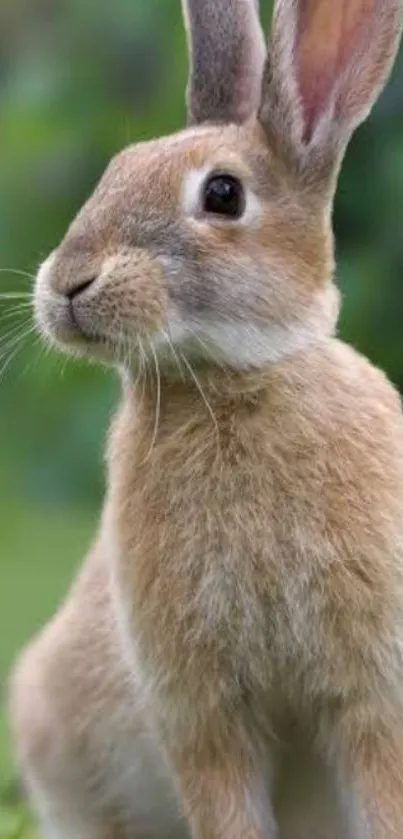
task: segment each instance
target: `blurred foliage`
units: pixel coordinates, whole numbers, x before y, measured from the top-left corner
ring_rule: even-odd
[[[0,291],[28,288],[28,278],[3,270],[11,268],[33,273],[40,260],[57,244],[71,219],[96,182],[111,155],[127,143],[177,129],[184,122],[184,90],[187,72],[185,42],[178,0],[85,0],[0,0]],[[342,322],[342,333],[389,371],[394,381],[403,387],[400,328],[403,300],[401,277],[403,270],[402,210],[403,206],[403,59],[370,122],[358,134],[351,147],[341,181],[336,213],[339,259],[339,282],[346,298]],[[63,503],[75,499],[87,504],[99,499],[102,486],[101,438],[114,397],[113,378],[83,365],[65,365],[56,357],[38,359],[38,345],[31,339],[9,364],[0,381],[0,437],[2,473],[9,491],[40,501]],[[0,336],[23,319],[13,318],[8,301],[1,306]],[[264,3],[264,15],[268,18],[270,3]]]
[[[57,244],[74,214],[95,184],[110,157],[130,141],[177,129],[184,119],[183,92],[186,70],[185,45],[178,0],[118,0],[113,4],[91,0],[68,0],[56,3],[51,0],[1,0],[0,15],[0,292],[30,288],[30,278],[14,273],[17,269],[33,274],[39,262]],[[2,467],[0,481],[10,491],[35,502],[66,503],[74,499],[88,505],[99,499],[102,486],[101,437],[113,399],[113,379],[85,366],[66,366],[59,358],[39,358],[38,344],[30,337],[2,373],[0,393],[0,452]],[[23,316],[15,314],[9,300],[2,302],[0,314],[0,368],[6,363]]]
[[[95,184],[111,155],[128,143],[175,130],[184,124],[184,92],[187,71],[185,41],[178,0],[4,0],[0,0],[0,293],[30,289],[37,265],[59,241],[72,217]],[[86,543],[103,490],[102,440],[117,392],[113,376],[83,364],[71,363],[52,355],[46,355],[33,335],[19,342],[19,329],[28,323],[28,313],[17,312],[18,299],[0,301],[0,639],[0,677],[23,638],[50,613]],[[340,183],[335,218],[338,246],[338,281],[345,297],[341,333],[385,369],[403,391],[403,368],[401,326],[403,307],[403,55],[392,80],[374,114],[352,143]],[[264,14],[268,20],[270,2],[264,2]]]

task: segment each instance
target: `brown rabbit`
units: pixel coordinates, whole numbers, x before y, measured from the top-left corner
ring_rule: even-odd
[[[398,45],[402,19],[401,0],[277,0],[269,56],[265,59],[254,0],[187,0],[184,8],[192,56],[188,101],[190,127],[174,136],[128,148],[114,160],[60,246],[39,270],[35,309],[41,331],[58,345],[117,366],[122,371],[123,398],[108,445],[109,485],[99,536],[64,607],[18,662],[11,690],[11,715],[22,770],[47,839],[150,839],[189,836],[205,839],[403,839],[403,422],[399,398],[382,373],[334,337],[339,299],[333,283],[332,203],[341,159],[353,130],[364,120],[387,79]]]

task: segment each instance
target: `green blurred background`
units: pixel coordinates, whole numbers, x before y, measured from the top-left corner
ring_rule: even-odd
[[[184,91],[187,69],[179,0],[25,0],[0,0],[0,292],[15,294],[32,289],[31,274],[64,233],[67,224],[95,184],[111,155],[129,142],[178,129],[184,122]],[[112,375],[44,353],[36,336],[18,337],[29,324],[29,310],[19,297],[0,297],[0,684],[4,687],[7,671],[20,645],[52,612],[68,584],[93,532],[103,492],[102,444],[117,388]],[[359,133],[350,148],[338,195],[335,224],[338,236],[338,281],[346,298],[340,332],[386,370],[396,384],[403,390],[403,362],[401,330],[403,300],[403,55],[389,86],[368,124]],[[3,725],[0,741],[0,776],[5,783],[11,772]],[[263,10],[266,21],[270,12],[268,0]]]

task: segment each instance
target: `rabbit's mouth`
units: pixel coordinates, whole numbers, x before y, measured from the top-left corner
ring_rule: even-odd
[[[56,254],[52,253],[39,269],[36,281],[35,298],[35,319],[40,332],[54,343],[70,351],[84,351],[89,343],[97,343],[98,336],[89,333],[79,321],[72,296],[63,294],[53,288],[49,280]]]
[[[68,354],[87,356],[101,362],[112,364],[117,364],[122,362],[128,354],[128,342],[124,340],[122,333],[115,335],[112,329],[100,329],[86,311],[84,307],[80,308],[67,298],[56,294],[44,294],[39,292],[36,296],[35,307],[35,317],[39,331],[57,348]]]
[[[164,320],[165,296],[160,280],[162,270],[145,253],[138,251],[101,260],[98,273],[82,270],[80,279],[72,272],[68,261],[60,251],[54,251],[42,265],[37,276],[35,294],[35,315],[39,331],[58,348],[70,353],[84,355],[114,365],[136,366],[143,341],[148,341],[158,332]]]

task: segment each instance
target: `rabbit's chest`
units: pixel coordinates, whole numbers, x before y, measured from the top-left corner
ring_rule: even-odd
[[[301,555],[292,532],[292,525],[273,504],[257,508],[256,495],[229,496],[228,503],[215,506],[204,497],[195,506],[184,491],[168,508],[163,518],[145,522],[141,510],[137,512],[136,543],[125,543],[123,569],[127,569],[123,589],[131,592],[130,623],[134,630],[139,659],[143,662],[146,679],[175,695],[179,684],[183,702],[186,685],[192,702],[198,703],[200,697],[214,688],[229,698],[239,691],[279,695],[287,690],[286,682],[294,677],[321,630],[319,613],[322,608],[312,568]]]
[[[162,694],[164,707],[210,708],[242,701],[244,696],[263,696],[266,703],[305,701],[308,707],[325,697],[337,701],[341,683],[353,693],[370,679],[381,679],[378,649],[390,645],[391,670],[397,655],[390,642],[383,603],[392,596],[381,573],[382,558],[394,536],[386,532],[381,517],[375,531],[370,507],[358,477],[349,475],[348,485],[334,458],[321,462],[310,450],[301,448],[292,467],[283,452],[273,448],[259,449],[257,442],[252,456],[240,454],[214,469],[216,451],[203,450],[203,461],[174,459],[155,461],[145,474],[138,470],[129,487],[123,483],[117,515],[121,589],[124,594],[132,642],[136,649],[137,661],[154,696]],[[343,514],[343,527],[336,525]]]

